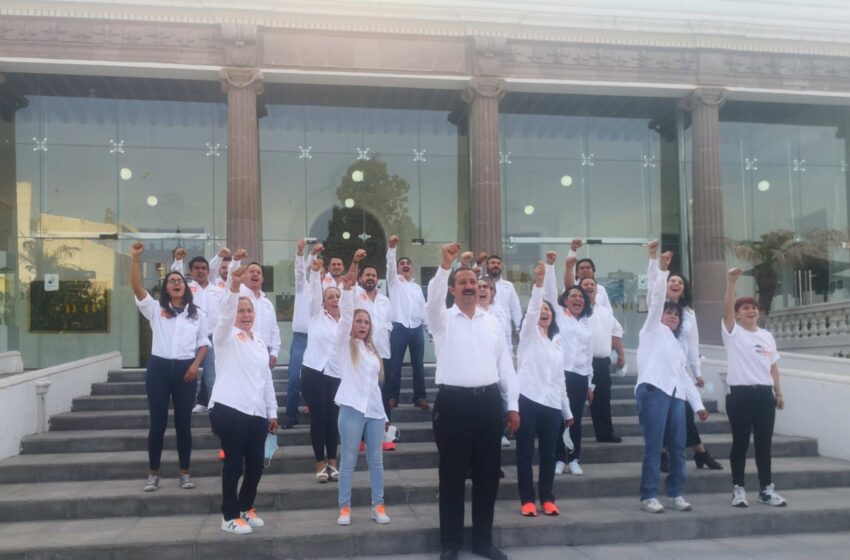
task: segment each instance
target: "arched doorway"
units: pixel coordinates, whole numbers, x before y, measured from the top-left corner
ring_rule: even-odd
[[[310,228],[310,236],[320,241],[325,247],[324,256],[327,261],[330,257],[337,256],[342,257],[347,267],[352,256],[357,249],[365,249],[367,253],[367,260],[363,263],[375,266],[378,270],[380,278],[386,278],[386,253],[387,247],[386,234],[379,220],[370,212],[364,209],[342,207],[334,205],[315,220]]]

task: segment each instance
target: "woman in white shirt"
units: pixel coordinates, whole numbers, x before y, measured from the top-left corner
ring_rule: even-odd
[[[690,284],[682,275],[671,273],[667,281],[666,300],[681,304],[682,308],[681,335],[677,338],[687,357],[687,365],[695,380],[696,386],[701,388],[705,385],[701,372],[699,341],[699,335],[696,317],[691,305],[691,289]],[[710,455],[703,444],[694,420],[694,412],[689,402],[685,402],[686,433],[686,447],[694,448],[694,460],[697,468],[707,467],[712,470],[722,470],[723,466]],[[650,245],[650,261],[648,269],[648,294],[653,293],[654,284],[657,280],[657,257],[658,243],[653,241]],[[668,460],[666,454],[662,454],[661,463],[661,472],[668,472]]]
[[[184,489],[195,488],[189,474],[192,443],[191,434],[191,418],[200,366],[210,344],[204,313],[194,304],[185,279],[180,272],[169,272],[162,282],[159,302],[155,300],[142,286],[141,273],[141,257],[145,244],[138,242],[132,245],[131,284],[138,309],[150,323],[153,336],[151,354],[146,367],[145,383],[150,419],[148,450],[150,472],[143,491],[157,491],[160,479],[160,467],[164,436],[168,419],[169,400],[173,400],[174,416],[180,472],[180,486]]]
[[[532,464],[536,436],[540,460],[538,479],[538,494],[544,515],[559,515],[553,492],[553,482],[555,471],[555,449],[559,433],[564,423],[568,426],[573,423],[562,367],[563,362],[560,338],[553,305],[543,299],[545,267],[541,261],[535,269],[535,282],[520,332],[517,354],[518,358],[519,412],[522,422],[516,436],[517,477],[523,516],[537,516],[537,509],[534,503],[534,494]]]
[[[649,308],[647,316],[639,335],[639,344],[637,352],[638,376],[635,392],[638,415],[645,444],[643,457],[640,488],[641,510],[652,513],[662,513],[664,508],[657,498],[660,475],[660,460],[662,445],[666,443],[669,456],[669,474],[665,482],[669,508],[680,511],[689,511],[691,506],[682,495],[686,475],[685,452],[685,420],[684,405],[686,398],[703,421],[709,418],[695,386],[687,374],[685,354],[677,339],[681,334],[682,310],[680,304],[665,300],[669,264],[673,253],[665,252],[661,258],[653,293],[648,295]],[[657,249],[657,241],[650,243],[650,254]]]
[[[338,525],[351,525],[351,494],[353,474],[357,463],[360,441],[364,438],[372,495],[371,518],[381,525],[391,523],[384,509],[382,444],[387,416],[384,409],[380,385],[383,380],[383,364],[379,353],[372,340],[372,323],[370,314],[363,308],[354,309],[354,291],[359,263],[367,256],[363,248],[355,252],[348,274],[343,278],[343,292],[340,308],[340,317],[335,337],[339,370],[341,382],[334,401],[339,407],[338,425],[340,436],[340,452],[341,456],[338,500],[339,506]]]
[[[773,334],[758,327],[759,313],[758,301],[751,297],[742,297],[735,300],[735,285],[742,272],[739,268],[729,270],[725,295],[722,335],[724,345],[727,350],[727,383],[729,391],[726,397],[726,410],[732,430],[733,439],[730,460],[733,482],[733,494],[732,505],[738,507],[748,507],[744,485],[746,456],[752,432],[760,487],[759,502],[773,506],[784,506],[788,503],[776,491],[772,482],[771,461],[771,449],[776,409],[782,410],[785,404],[781,389],[778,365],[779,356]]]
[[[337,465],[338,430],[337,425],[339,409],[334,400],[340,381],[336,360],[336,335],[340,312],[339,306],[340,292],[337,287],[323,287],[321,271],[323,262],[321,258],[312,260],[309,281],[310,305],[310,320],[308,330],[308,342],[303,357],[301,375],[301,392],[310,411],[310,436],[316,462],[316,480],[320,483],[340,480]]]
[[[253,509],[257,488],[263,472],[266,435],[277,431],[277,403],[271,371],[268,366],[268,352],[266,343],[253,330],[256,314],[251,298],[240,295],[240,287],[246,275],[246,268],[240,267],[229,272],[227,290],[222,303],[213,336],[216,353],[217,378],[210,399],[210,418],[212,429],[220,439],[225,455],[222,471],[222,531],[243,535],[265,524]],[[242,484],[237,493],[240,478],[244,474]]]
[[[574,448],[567,452],[563,439],[565,427],[561,426],[556,448],[556,474],[562,474],[566,467],[572,475],[582,475],[583,471],[580,465],[582,430],[582,420],[585,402],[592,402],[593,397],[592,380],[593,376],[592,365],[593,352],[591,332],[583,319],[591,315],[592,311],[589,296],[580,286],[570,286],[558,298],[554,271],[555,253],[548,253],[544,286],[544,296],[549,302],[557,299],[558,307],[555,313],[561,341],[564,378],[574,422],[569,428],[569,435]],[[574,266],[576,257],[567,258],[567,267]]]

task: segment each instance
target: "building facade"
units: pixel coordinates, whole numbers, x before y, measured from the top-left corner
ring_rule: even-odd
[[[473,250],[502,254],[508,276],[526,296],[533,266],[550,249],[565,255],[573,237],[586,240],[580,255],[592,257],[633,347],[644,315],[646,241],[657,237],[676,254],[676,266],[692,279],[703,342],[717,342],[726,267],[739,264],[776,322],[773,327],[787,348],[805,338],[810,350],[828,354],[850,345],[848,246],[848,178],[850,110],[850,10],[836,0],[802,8],[791,3],[710,1],[687,13],[675,2],[659,1],[637,13],[625,2],[409,2],[254,2],[235,9],[232,2],[159,2],[155,7],[136,0],[96,2],[8,0],[0,8],[0,249],[3,253],[0,350],[21,350],[26,367],[40,367],[119,348],[128,367],[144,362],[148,335],[132,301],[128,278],[130,244],[145,241],[144,283],[152,290],[168,269],[175,246],[209,257],[221,246],[242,247],[266,266],[266,290],[276,305],[285,339],[291,317],[295,239],[311,236],[343,256],[364,245],[382,270],[387,237],[398,234],[424,285],[437,266],[441,243],[457,240]]]

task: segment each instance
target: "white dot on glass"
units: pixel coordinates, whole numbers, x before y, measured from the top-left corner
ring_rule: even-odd
[[[564,187],[568,187],[572,185],[573,181],[572,177],[568,175],[563,175],[565,176],[562,176],[560,181],[562,186]]]
[[[533,205],[526,205],[524,209],[524,213],[527,215],[531,215],[534,213],[535,209]]]
[[[133,174],[132,173],[131,169],[130,169],[126,167],[120,169],[120,177],[121,179],[126,181],[131,179]]]
[[[146,201],[149,206],[154,207],[158,204],[158,199],[155,195],[151,195],[147,197]]]
[[[349,198],[345,199],[344,204],[346,208],[352,208],[355,206],[355,202],[353,198]]]
[[[350,232],[346,231],[342,233],[342,238],[346,240],[350,239],[351,235]]]
[[[758,183],[757,187],[759,191],[764,192],[768,191],[770,187],[770,183],[766,180],[763,180]]]
[[[364,174],[362,170],[354,170],[351,175],[352,180],[355,182],[362,182],[364,178]]]

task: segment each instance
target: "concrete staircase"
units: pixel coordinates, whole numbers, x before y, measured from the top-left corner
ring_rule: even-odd
[[[410,406],[410,372],[404,372],[402,403],[393,415],[402,435],[397,451],[385,453],[385,497],[392,524],[379,527],[369,519],[369,491],[364,459],[354,477],[353,524],[347,528],[335,526],[337,485],[315,483],[306,416],[295,429],[279,432],[282,449],[264,475],[256,505],[268,525],[245,538],[220,532],[218,444],[205,415],[194,415],[192,473],[198,488],[189,492],[179,489],[173,431],[167,432],[160,491],[146,494],[141,489],[147,472],[146,429],[148,425],[142,369],[111,371],[108,383],[94,384],[91,395],[76,400],[72,412],[51,418],[49,432],[25,438],[20,455],[0,462],[0,559],[15,558],[89,559],[300,558],[416,553],[439,550],[437,504],[437,456],[431,433],[430,413]],[[556,493],[562,513],[558,518],[522,518],[519,514],[513,448],[503,450],[504,478],[497,507],[495,537],[500,546],[564,546],[698,538],[706,539],[757,534],[779,534],[850,530],[850,463],[819,457],[815,440],[777,435],[774,441],[774,482],[791,504],[786,508],[771,508],[755,503],[757,485],[753,463],[747,465],[751,508],[738,510],[729,505],[731,480],[726,459],[732,441],[725,415],[716,414],[700,426],[706,446],[728,469],[723,471],[696,470],[690,462],[686,495],[694,505],[694,512],[651,515],[639,512],[638,489],[642,443],[633,400],[634,376],[616,380],[612,398],[615,426],[624,439],[622,444],[597,444],[587,417],[582,477],[556,476]],[[274,371],[279,403],[286,403],[286,369]],[[427,369],[430,401],[434,395],[433,367]],[[708,402],[709,411],[716,412],[716,402]]]

